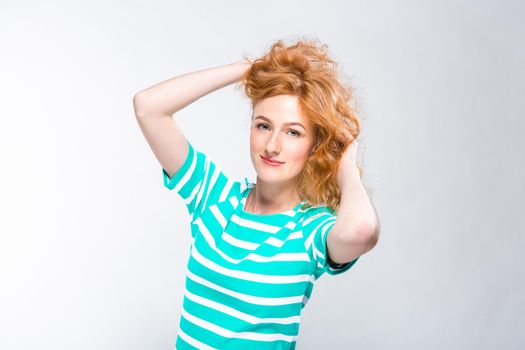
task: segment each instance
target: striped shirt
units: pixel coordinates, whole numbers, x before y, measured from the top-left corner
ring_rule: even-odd
[[[189,258],[186,269],[185,290],[181,316],[175,348],[180,350],[189,349],[295,349],[300,323],[301,312],[311,296],[315,281],[326,272],[331,275],[339,274],[349,269],[359,258],[345,264],[336,264],[327,259],[326,236],[336,219],[335,211],[324,205],[303,209],[304,201],[289,211],[270,214],[256,214],[244,210],[244,204],[254,184],[245,177],[240,181],[236,181],[227,176],[218,166],[203,153],[199,151],[187,139],[189,152],[181,168],[171,178],[162,167],[164,186],[177,192],[185,202],[191,221],[191,241]]]

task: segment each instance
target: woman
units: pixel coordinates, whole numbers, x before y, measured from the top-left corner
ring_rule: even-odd
[[[162,167],[164,186],[176,191],[184,200],[191,219],[191,242],[182,312],[176,344],[176,349],[295,349],[302,311],[313,291],[313,283],[325,272],[334,275],[347,271],[365,253],[375,246],[379,233],[379,222],[374,208],[361,181],[362,171],[356,160],[356,139],[360,131],[359,120],[348,104],[351,89],[338,82],[335,62],[328,57],[325,45],[320,45],[314,40],[302,40],[288,46],[278,39],[262,57],[253,61],[246,58],[238,62],[182,75],[160,83],[136,94],[133,100],[137,122]],[[203,96],[215,90],[238,82],[252,102],[250,138],[250,155],[257,174],[256,183],[249,182],[246,177],[239,181],[233,179],[188,140],[172,119],[173,114]]]

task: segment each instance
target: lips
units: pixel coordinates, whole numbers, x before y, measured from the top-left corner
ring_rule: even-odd
[[[267,157],[263,156],[260,157],[269,163],[278,165],[276,164],[283,164],[284,162],[277,161]]]

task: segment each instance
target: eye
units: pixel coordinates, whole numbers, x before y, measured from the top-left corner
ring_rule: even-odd
[[[257,128],[261,129],[260,128],[260,126],[265,126],[266,128],[267,125],[263,123],[259,123],[261,124],[257,124],[256,127]]]
[[[302,134],[297,131],[292,129],[290,129],[289,132],[291,132],[296,133],[292,136],[298,137]],[[256,125],[256,128],[261,129],[260,127],[262,126],[263,127],[267,128],[268,126],[268,125],[264,123],[260,123]]]

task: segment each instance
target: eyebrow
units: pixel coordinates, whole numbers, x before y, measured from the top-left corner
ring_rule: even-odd
[[[284,123],[284,125],[296,125],[300,126],[305,130],[307,129],[301,123],[297,122],[287,122],[289,123]],[[260,115],[253,120],[260,119],[258,118],[263,119],[271,123],[273,122],[268,118],[264,116]]]

